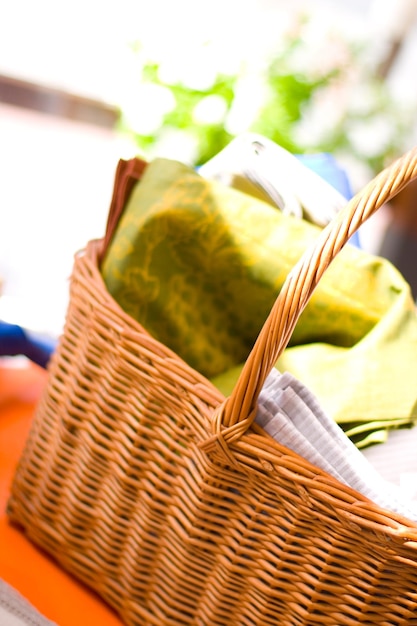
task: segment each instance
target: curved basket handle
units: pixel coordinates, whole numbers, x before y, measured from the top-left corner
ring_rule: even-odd
[[[354,233],[367,219],[417,176],[417,148],[414,148],[383,171],[346,205],[342,211],[323,229],[315,242],[308,248],[289,274],[242,370],[232,393],[213,415],[213,427],[215,434],[202,445],[206,450],[210,449],[216,440],[224,447],[227,443],[240,438],[247,430],[255,419],[257,399],[267,377],[281,354],[287,345],[298,320],[323,274],[332,261]]]

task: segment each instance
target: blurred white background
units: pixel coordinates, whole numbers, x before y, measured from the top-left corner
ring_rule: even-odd
[[[201,42],[210,39],[217,43],[219,67],[228,68],[243,58],[256,58],[274,43],[291,21],[295,11],[305,8],[316,17],[317,27],[334,24],[358,38],[366,37],[372,41],[375,55],[382,55],[399,37],[404,39],[389,79],[393,91],[403,99],[415,103],[414,65],[417,53],[416,1],[382,0],[318,0],[286,2],[282,0],[214,0],[207,2],[192,0],[154,0],[148,3],[141,0],[73,0],[69,2],[14,0],[0,5],[0,75],[28,81],[95,100],[145,117],[146,103],[140,97],[138,69],[132,50],[132,43],[139,40],[156,54],[172,60],[172,66],[188,72],[201,81],[209,69],[197,63],[193,53]],[[137,148],[114,128],[50,115],[0,101],[0,276],[3,280],[3,296],[0,300],[0,317],[44,331],[58,333],[62,327],[68,295],[68,281],[74,253],[91,238],[103,236],[115,170],[119,158],[129,158],[135,155]],[[410,128],[410,144],[414,143],[415,128]],[[355,181],[356,172],[349,172]]]

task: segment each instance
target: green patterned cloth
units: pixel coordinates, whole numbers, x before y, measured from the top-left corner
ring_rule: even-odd
[[[157,159],[148,165],[141,180],[134,188],[102,265],[102,274],[109,291],[124,310],[137,320],[155,337],[173,350],[194,368],[210,379],[226,394],[230,391],[286,277],[305,249],[317,236],[318,228],[310,223],[286,216],[266,203],[238,191],[204,179],[188,166],[166,159]],[[330,266],[300,319],[289,346],[277,365],[281,371],[288,370],[316,394],[324,408],[347,430],[358,445],[381,439],[387,426],[410,424],[417,416],[417,318],[408,285],[390,263],[347,245]]]

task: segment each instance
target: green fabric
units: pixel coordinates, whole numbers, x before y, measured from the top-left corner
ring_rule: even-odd
[[[238,191],[206,180],[183,164],[165,159],[156,159],[147,168],[141,181],[134,189],[102,265],[102,272],[107,288],[123,309],[145,326],[149,332],[213,382],[225,393],[229,392],[288,273],[307,247],[317,236],[318,228],[310,223],[286,216],[266,203]],[[326,410],[348,429],[365,425],[364,432],[352,436],[358,444],[368,441],[369,429],[377,439],[388,425],[402,425],[417,417],[417,320],[408,285],[390,263],[346,245],[329,268],[299,321],[288,348],[278,363],[279,370],[289,370],[315,393]]]
[[[417,319],[405,288],[381,321],[352,348],[345,348],[323,343],[314,343],[287,349],[277,363],[279,371],[289,371],[314,392],[323,408],[338,422],[349,437],[360,448],[386,441],[387,429],[413,425],[417,418]],[[230,395],[242,367],[237,366],[211,381],[226,395]]]

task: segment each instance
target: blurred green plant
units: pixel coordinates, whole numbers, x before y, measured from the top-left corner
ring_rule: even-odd
[[[197,166],[207,161],[229,143],[236,134],[247,131],[257,132],[272,140],[293,153],[327,152],[358,161],[369,168],[371,174],[377,173],[391,160],[403,152],[412,113],[394,99],[385,82],[377,76],[370,52],[373,44],[353,42],[333,34],[312,45],[307,32],[311,22],[305,17],[300,20],[297,28],[284,38],[273,54],[260,60],[254,73],[253,65],[243,62],[235,73],[216,72],[209,84],[194,86],[182,78],[172,79],[164,77],[164,62],[146,59],[142,64],[140,81],[143,86],[151,85],[160,89],[159,93],[169,97],[156,124],[148,130],[135,128],[122,106],[121,128],[131,136],[142,153],[149,158],[158,154],[166,137],[170,136],[179,146],[184,142],[189,148],[189,162]],[[157,106],[158,93],[154,93],[155,99],[151,106]],[[256,106],[247,106],[252,97],[256,102]],[[140,45],[137,49],[143,55]]]
[[[159,78],[160,64],[151,61],[144,64],[142,72],[142,82],[162,86],[169,89],[175,104],[172,109],[163,114],[160,127],[149,134],[142,134],[134,133],[136,143],[146,154],[158,140],[161,135],[169,130],[187,133],[194,141],[196,150],[193,160],[195,165],[200,165],[208,160],[223,147],[229,143],[233,135],[226,130],[226,120],[235,98],[235,88],[238,77],[217,74],[213,83],[205,89],[197,89],[182,83],[168,84]],[[224,110],[220,119],[213,122],[209,121],[198,121],[195,114],[197,107],[207,99],[217,97],[224,103]]]

